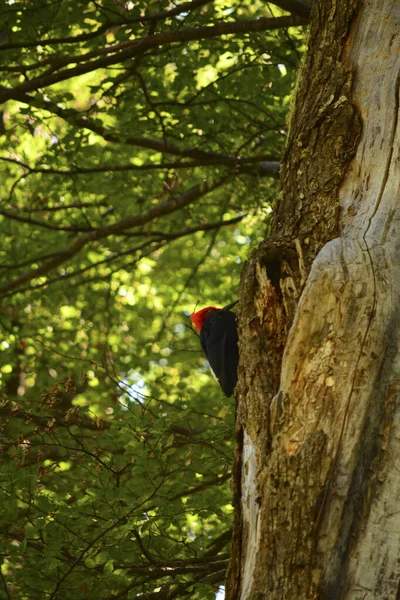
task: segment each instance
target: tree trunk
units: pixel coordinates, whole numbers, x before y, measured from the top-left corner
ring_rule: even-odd
[[[240,347],[236,464],[234,480],[235,520],[232,554],[226,589],[227,600],[309,600],[314,598],[337,600],[398,600],[400,596],[400,218],[399,202],[400,172],[399,92],[400,86],[400,4],[398,0],[314,0],[308,54],[299,77],[272,236],[254,252],[243,272],[239,311]]]

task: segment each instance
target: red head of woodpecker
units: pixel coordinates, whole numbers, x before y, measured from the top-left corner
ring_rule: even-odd
[[[238,346],[238,337],[235,313],[228,311],[237,302],[235,302],[221,309],[213,306],[206,307],[191,315],[191,320],[200,334],[200,339],[202,347],[211,369],[222,388],[226,396],[232,396],[237,380],[237,373],[239,357]]]

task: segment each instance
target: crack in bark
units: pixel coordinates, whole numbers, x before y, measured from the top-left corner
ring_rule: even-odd
[[[377,201],[372,214],[369,219],[369,223],[363,237],[366,244],[365,237],[372,224],[372,220],[376,214],[380,204],[388,179],[394,151],[394,143],[398,124],[400,103],[400,69],[396,78],[395,88],[394,93],[395,93],[394,102],[394,113],[393,124],[390,138],[388,155],[383,178]]]

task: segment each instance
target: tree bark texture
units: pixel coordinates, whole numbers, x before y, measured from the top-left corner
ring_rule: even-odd
[[[232,554],[226,589],[227,600],[398,600],[400,596],[400,158],[399,106],[400,74],[400,2],[396,0],[314,0],[308,53],[299,76],[272,235],[252,255],[243,272],[239,309],[240,355],[234,488],[235,518]]]

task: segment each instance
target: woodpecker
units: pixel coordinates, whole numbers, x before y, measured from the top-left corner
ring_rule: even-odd
[[[236,301],[221,309],[213,306],[206,307],[197,312],[191,314],[191,320],[197,330],[200,334],[200,342],[211,369],[214,375],[227,397],[232,396],[237,380],[237,373],[239,357],[238,346],[238,335],[237,330],[236,317],[234,313],[229,311],[237,302]]]

